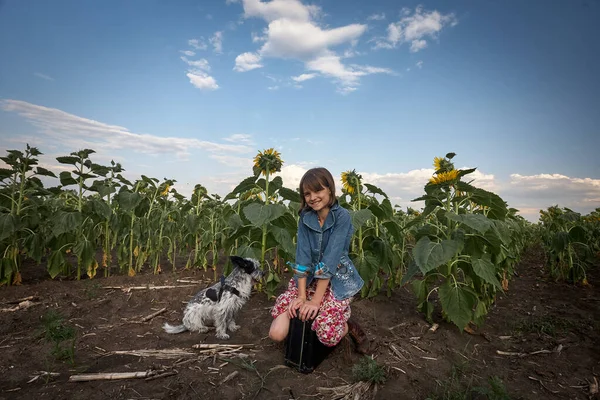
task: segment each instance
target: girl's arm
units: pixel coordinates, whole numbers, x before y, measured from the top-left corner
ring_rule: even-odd
[[[330,279],[317,279],[317,286],[314,294],[310,301],[306,302],[305,300],[300,308],[299,316],[301,320],[305,321],[307,320],[314,319],[318,314],[322,299],[329,284]]]
[[[326,290],[329,284],[330,280],[331,279],[318,279],[316,289],[314,294],[309,303],[311,303],[319,308]]]
[[[298,278],[298,298],[301,299],[305,300],[307,299],[306,292],[306,282],[307,278],[305,277],[301,277],[303,278]]]

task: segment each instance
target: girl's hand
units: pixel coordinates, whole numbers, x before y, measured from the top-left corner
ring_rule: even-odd
[[[314,303],[313,301],[308,301],[310,302],[304,302],[300,309],[300,313],[299,318],[303,321],[313,319],[317,316],[319,309],[319,304]]]
[[[289,317],[292,318],[296,317],[297,313],[297,310],[302,307],[306,300],[302,298],[295,298],[290,304],[287,311]]]

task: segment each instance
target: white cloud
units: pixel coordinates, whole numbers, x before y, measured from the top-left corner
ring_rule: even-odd
[[[411,43],[410,51],[414,53],[428,46],[427,38],[436,39],[441,31],[448,26],[452,27],[457,24],[457,19],[453,13],[447,14],[443,14],[436,10],[430,11],[426,11],[420,6],[415,9],[415,13],[411,15],[410,10],[404,9],[402,13],[403,17],[399,21],[391,23],[388,25],[386,38],[377,38],[375,48],[393,48],[406,43]]]
[[[385,13],[381,12],[383,13],[377,14],[373,14],[368,17],[367,16],[367,20],[373,21],[377,21],[384,20],[385,18]]]
[[[263,42],[267,41],[268,37],[264,31],[262,35],[255,32],[252,32],[251,34],[252,42],[255,43],[259,42]]]
[[[210,66],[207,60],[206,59],[194,60],[190,60],[183,56],[180,58],[185,62],[192,67],[200,69],[204,71],[210,71]]]
[[[260,64],[261,56],[257,54],[249,52],[240,54],[236,57],[235,62],[234,70],[239,72],[243,72],[264,67]]]
[[[326,54],[306,63],[307,69],[317,71],[326,76],[336,79],[339,84],[338,91],[343,94],[348,94],[356,90],[359,83],[360,77],[372,74],[380,73],[393,74],[392,70],[385,68],[355,65],[345,65],[340,61],[340,57],[332,53],[326,53]]]
[[[230,142],[243,143],[252,144],[253,142],[251,139],[251,135],[245,134],[234,134],[230,136],[223,139],[224,140]]]
[[[277,86],[271,86],[267,87],[268,90],[275,91],[279,89],[279,86],[275,85]]]
[[[286,58],[297,59],[305,61],[312,59],[316,56],[328,51],[329,47],[336,46],[353,40],[361,36],[366,30],[366,25],[358,24],[353,24],[341,27],[326,30],[322,29],[311,22],[295,21],[280,19],[271,22],[268,27],[268,40],[260,50],[260,55],[281,58]]]
[[[413,40],[410,47],[410,52],[417,52],[427,47],[427,41],[422,39],[418,39],[420,40]]]
[[[191,67],[187,71],[186,76],[190,79],[190,83],[195,87],[202,90],[215,90],[219,88],[218,84],[214,78],[207,73],[210,71],[210,65],[206,59],[190,60],[187,57],[183,56],[179,58]]]
[[[308,21],[320,14],[320,7],[312,5],[305,5],[297,0],[274,0],[267,2],[263,2],[259,0],[243,0],[244,12],[245,18],[255,17],[259,17],[264,19],[269,22],[281,19],[285,19],[293,21]]]
[[[423,65],[423,61],[419,60],[421,61],[418,61],[415,65],[420,69],[421,69]]]
[[[516,209],[531,209],[531,220],[537,220],[540,209],[546,209],[551,206],[556,205],[570,208],[583,214],[587,214],[596,208],[600,207],[600,179],[584,178],[575,178],[560,174],[542,174],[532,175],[510,174],[510,181],[505,190],[510,198],[509,205]]]
[[[35,76],[42,79],[50,81],[54,81],[54,78],[51,77],[45,74],[39,72],[35,72],[34,75]]]
[[[188,44],[192,47],[198,50],[206,50],[207,48],[207,46],[204,40],[204,38],[199,38],[201,39],[192,39],[188,40]]]
[[[199,71],[195,71],[186,73],[186,76],[190,79],[190,83],[197,88],[203,90],[218,90],[219,86],[214,78],[204,72],[197,70]]]
[[[318,75],[314,73],[310,73],[312,74],[302,74],[298,76],[293,76],[292,79],[293,80],[297,82],[301,82],[315,78]]]
[[[180,50],[180,52],[184,54],[185,56],[192,57],[190,56],[195,56],[196,53],[194,51],[188,50]]]
[[[264,19],[268,24],[263,36],[252,35],[254,42],[264,42],[258,52],[259,56],[303,61],[307,70],[316,72],[334,79],[340,92],[347,93],[354,91],[359,83],[360,77],[375,73],[391,73],[390,69],[365,66],[349,66],[342,63],[340,56],[335,52],[334,48],[348,42],[354,47],[367,28],[366,24],[354,24],[333,28],[326,28],[318,25],[316,18],[321,15],[321,10],[318,6],[306,5],[297,0],[273,0],[269,2],[265,2],[258,0],[242,0],[245,18],[256,17]],[[345,52],[345,56],[349,57],[357,54]]]
[[[209,40],[209,41],[213,47],[214,51],[215,52],[220,54],[223,52],[222,51],[223,31],[218,31],[214,33],[214,34]]]
[[[253,152],[253,148],[245,144],[228,144],[181,137],[165,137],[131,132],[127,128],[108,124],[71,114],[58,109],[41,106],[22,101],[9,99],[0,101],[0,109],[18,114],[37,128],[42,133],[50,137],[53,143],[60,143],[62,147],[73,148],[92,148],[108,152],[122,149],[135,152],[155,155],[162,154],[174,154],[181,158],[188,158],[191,150],[200,149],[215,155],[245,154]]]

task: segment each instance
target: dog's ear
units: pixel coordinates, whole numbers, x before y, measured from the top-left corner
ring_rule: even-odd
[[[250,261],[238,256],[230,256],[230,258],[233,264],[243,269],[246,273],[251,274],[255,269],[256,268],[253,262]]]
[[[238,256],[230,256],[230,259],[234,266],[238,266],[242,268],[245,266],[246,262],[247,261],[243,258]]]

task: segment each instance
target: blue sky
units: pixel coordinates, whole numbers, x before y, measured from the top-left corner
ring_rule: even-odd
[[[252,159],[259,150],[274,147],[282,153],[284,185],[294,188],[303,172],[313,166],[326,166],[338,177],[342,171],[356,169],[366,181],[382,188],[398,205],[420,207],[409,200],[418,197],[433,171],[432,158],[454,151],[456,167],[477,167],[474,184],[497,193],[529,220],[537,220],[539,210],[555,204],[586,213],[600,206],[600,112],[600,23],[600,2],[596,0],[505,0],[369,1],[229,0],[168,2],[156,0],[107,1],[65,0],[51,1],[0,1],[0,153],[34,144],[43,152],[42,164],[59,172],[55,158],[86,147],[98,151],[91,159],[99,163],[121,162],[132,180],[144,175],[177,179],[177,189],[188,196],[196,182],[208,187],[209,192],[224,195],[251,172]]]

